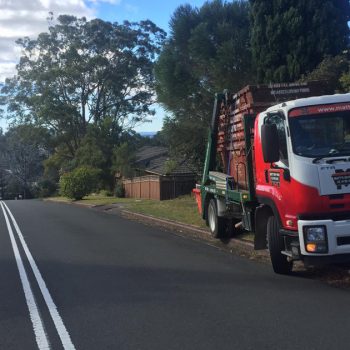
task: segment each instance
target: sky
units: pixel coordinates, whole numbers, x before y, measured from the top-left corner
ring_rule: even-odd
[[[34,38],[40,33],[46,31],[48,26],[47,18],[49,12],[53,12],[56,17],[61,14],[71,14],[80,17],[84,16],[88,18],[100,18],[107,21],[116,22],[123,22],[124,20],[135,21],[149,19],[161,28],[168,32],[168,23],[173,13],[178,6],[187,3],[193,6],[200,7],[206,0],[110,0],[0,0],[0,83],[4,82],[5,78],[13,76],[16,72],[15,67],[19,59],[21,53],[19,48],[15,43],[16,39],[26,36]],[[157,131],[161,129],[162,125],[162,120],[165,112],[158,106],[156,109],[157,112],[152,123],[147,123],[137,127],[135,131]],[[0,126],[6,129],[6,123],[2,119]]]

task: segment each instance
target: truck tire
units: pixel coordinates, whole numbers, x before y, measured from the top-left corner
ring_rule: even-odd
[[[280,274],[287,275],[291,273],[293,263],[288,260],[287,256],[282,254],[281,251],[285,249],[282,235],[279,232],[279,226],[277,221],[274,216],[270,216],[267,223],[267,236],[268,244],[272,266],[275,273]]]
[[[211,233],[214,238],[224,238],[226,234],[226,219],[222,217],[218,217],[217,207],[215,199],[211,199],[208,205],[207,214],[209,226]]]

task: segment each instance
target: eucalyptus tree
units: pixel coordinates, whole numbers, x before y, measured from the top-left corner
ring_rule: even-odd
[[[58,147],[68,158],[73,159],[90,125],[100,126],[106,119],[111,120],[110,129],[124,131],[154,114],[152,107],[155,101],[153,67],[154,60],[160,49],[165,33],[153,23],[147,20],[136,23],[125,22],[122,24],[106,22],[100,19],[88,20],[67,15],[57,17],[57,24],[49,26],[49,31],[41,34],[35,39],[23,38],[16,41],[22,48],[22,56],[18,65],[16,76],[7,80],[2,90],[3,116],[21,123],[33,123],[50,129],[55,135]]]

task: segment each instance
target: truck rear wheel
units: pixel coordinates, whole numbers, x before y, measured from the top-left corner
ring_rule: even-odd
[[[221,238],[225,237],[226,233],[226,219],[222,217],[218,217],[217,207],[215,199],[211,199],[208,205],[207,215],[209,227],[213,237],[216,238]]]
[[[267,238],[271,261],[274,272],[278,274],[282,274],[286,275],[291,273],[292,269],[292,262],[288,260],[287,256],[282,254],[281,251],[285,249],[282,235],[279,232],[279,226],[277,221],[275,217],[271,216],[268,220],[267,225]]]

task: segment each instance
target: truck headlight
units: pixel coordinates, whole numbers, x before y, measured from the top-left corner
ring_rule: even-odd
[[[314,253],[327,253],[328,251],[327,235],[326,226],[304,226],[303,229],[304,234],[305,248],[307,252]]]

